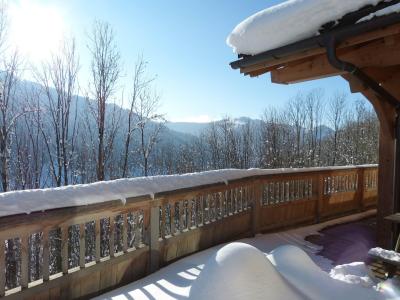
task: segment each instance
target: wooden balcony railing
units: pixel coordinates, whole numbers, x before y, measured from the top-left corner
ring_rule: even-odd
[[[376,205],[377,197],[377,165],[350,167],[273,170],[266,175],[246,177],[223,183],[218,183],[165,192],[154,195],[131,198],[124,205],[119,201],[110,201],[106,203],[0,218],[0,297],[7,299],[65,299],[90,297],[138,279],[179,258],[224,242],[286,227],[315,223],[339,216],[365,210]]]

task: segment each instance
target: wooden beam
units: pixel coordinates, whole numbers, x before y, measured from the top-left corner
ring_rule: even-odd
[[[388,43],[383,39],[379,40],[360,46],[354,47],[350,49],[346,48],[338,51],[338,57],[344,61],[352,63],[360,68],[373,67],[383,67],[400,65],[400,37],[399,35],[395,37],[395,42]],[[314,57],[306,62],[290,65],[279,69],[273,70],[271,75],[273,83],[280,83],[287,84],[327,77],[346,74],[345,73],[331,66],[325,54],[322,54]]]
[[[379,145],[379,159],[378,182],[378,213],[377,232],[378,244],[382,247],[391,249],[393,240],[392,231],[389,223],[384,221],[384,217],[394,213],[395,206],[394,191],[394,174],[395,170],[394,166],[395,158],[395,127],[396,111],[394,107],[383,101],[370,89],[356,90],[362,92],[362,93],[374,107],[380,122]],[[354,80],[352,76],[348,74],[343,76],[352,85],[354,85]]]

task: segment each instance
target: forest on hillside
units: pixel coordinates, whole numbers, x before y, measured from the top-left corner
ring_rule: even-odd
[[[127,177],[183,173],[225,168],[262,168],[303,167],[377,163],[378,125],[375,113],[362,100],[351,104],[345,94],[325,95],[321,89],[300,93],[280,109],[269,108],[260,113],[262,119],[239,122],[228,117],[212,123],[199,135],[186,135],[183,139],[166,128],[164,115],[159,110],[161,99],[155,87],[155,77],[147,73],[147,62],[140,56],[133,71],[131,85],[123,88],[130,93],[119,94],[123,67],[113,29],[107,22],[96,21],[88,34],[87,43],[92,61],[82,63],[90,65],[91,77],[88,83],[79,82],[80,63],[74,38],[66,38],[58,52],[54,53],[39,65],[27,65],[25,58],[7,44],[7,10],[3,7],[0,11],[0,105],[0,191],[6,191],[61,186]],[[26,75],[35,79],[35,84],[20,79]]]

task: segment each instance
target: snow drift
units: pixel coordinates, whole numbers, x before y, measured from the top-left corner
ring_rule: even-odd
[[[243,54],[254,55],[299,41],[317,35],[321,26],[331,21],[339,20],[342,16],[368,5],[375,5],[382,0],[302,0],[290,0],[280,4],[266,9],[251,16],[236,26],[227,39],[227,44],[233,48],[236,53]]]
[[[267,298],[271,300],[286,299],[304,299],[276,270],[261,251],[254,247],[247,244],[235,242],[227,245],[222,248],[208,260],[199,276],[194,282],[191,288],[189,298],[199,300],[209,299],[230,300],[254,299],[254,300]]]
[[[320,300],[324,299],[328,300],[349,299],[383,299],[382,294],[361,285],[351,284],[331,278],[328,274],[320,269],[301,248],[290,245],[285,245],[276,249],[269,254],[268,258],[278,271],[285,278],[305,295],[307,299],[311,299]]]

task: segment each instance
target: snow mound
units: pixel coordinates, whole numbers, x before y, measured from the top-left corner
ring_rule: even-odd
[[[190,299],[196,299],[200,300],[209,299],[217,299],[221,300],[228,299],[233,300],[238,299],[266,299],[266,297],[271,300],[286,299],[305,299],[279,274],[261,251],[254,247],[247,244],[235,242],[227,245],[222,248],[208,260],[199,276],[194,282],[190,291]]]
[[[369,276],[367,266],[362,262],[355,262],[343,265],[339,265],[335,267],[331,270],[329,274],[331,278],[343,281],[352,284],[361,285],[365,287],[374,287],[375,283]]]
[[[283,277],[287,279],[290,283],[301,291],[305,295],[307,299],[323,300],[354,299],[383,299],[382,295],[371,288],[367,288],[359,285],[351,284],[331,278],[328,274],[320,269],[303,250],[297,247],[289,245],[285,245],[276,249],[269,254],[268,258]]]
[[[375,256],[381,257],[383,259],[389,260],[391,261],[400,263],[400,253],[397,252],[392,250],[388,250],[377,247],[369,250],[368,254]]]
[[[339,20],[342,16],[368,5],[375,5],[382,0],[353,0],[349,1],[339,0],[290,0],[285,2],[261,11],[251,16],[236,26],[227,39],[227,44],[234,49],[236,53],[242,54],[255,55],[268,50],[274,49],[317,35],[321,26],[331,21]]]

